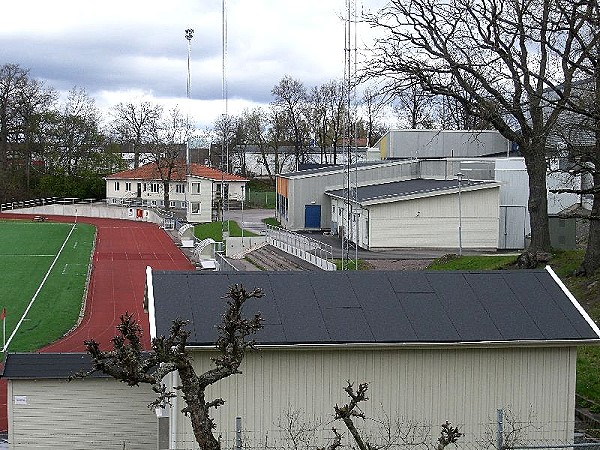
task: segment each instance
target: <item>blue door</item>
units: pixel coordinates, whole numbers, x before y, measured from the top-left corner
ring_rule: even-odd
[[[305,205],[305,228],[314,228],[321,229],[321,205]]]

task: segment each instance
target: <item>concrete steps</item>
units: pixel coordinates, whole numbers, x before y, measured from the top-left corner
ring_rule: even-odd
[[[315,271],[320,269],[313,265],[292,255],[286,253],[270,245],[266,245],[255,250],[247,254],[244,258],[262,270],[269,271]]]

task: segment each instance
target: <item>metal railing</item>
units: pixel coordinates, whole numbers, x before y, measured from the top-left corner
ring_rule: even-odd
[[[331,271],[336,269],[333,258],[332,246],[306,236],[278,227],[267,224],[267,242],[275,247],[325,270]]]

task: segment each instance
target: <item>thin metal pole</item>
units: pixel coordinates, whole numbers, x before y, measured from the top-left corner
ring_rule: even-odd
[[[236,450],[241,450],[242,448],[242,418],[240,417],[236,417],[235,421],[236,429],[236,435],[235,446]]]
[[[461,192],[461,183],[463,175],[462,173],[458,173],[457,175],[458,179],[458,197],[459,219],[459,225],[458,229],[459,239],[459,256],[462,256],[462,215]]]
[[[503,440],[503,410],[498,408],[497,413],[497,429],[496,446],[497,450],[503,450],[504,445]]]

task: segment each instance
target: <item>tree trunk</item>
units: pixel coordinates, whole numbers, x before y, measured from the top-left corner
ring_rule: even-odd
[[[594,172],[593,176],[595,191],[594,189],[593,201],[590,219],[587,246],[581,268],[578,271],[579,274],[587,276],[592,275],[600,266],[600,190],[597,189],[600,187],[600,175],[598,172]]]
[[[529,144],[529,148],[521,149],[524,156],[529,180],[529,193],[528,208],[530,216],[531,237],[531,241],[528,252],[534,255],[541,252],[551,252],[551,246],[548,220],[547,197],[546,172],[545,147],[545,142],[542,138],[534,141]]]

